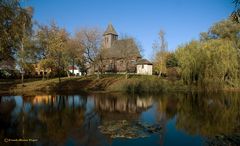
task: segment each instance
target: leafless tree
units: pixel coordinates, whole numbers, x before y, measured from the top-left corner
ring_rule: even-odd
[[[84,52],[85,62],[86,60],[85,64],[87,64],[87,65],[86,69],[88,70],[93,69],[93,72],[95,72],[95,68],[97,65],[97,69],[99,73],[99,62],[98,64],[101,47],[102,39],[102,31],[98,28],[84,28],[76,32],[76,38],[81,44],[83,48]]]
[[[152,46],[153,50],[154,54],[153,53],[154,57],[154,65],[155,71],[157,71],[159,75],[159,78],[163,72],[166,72],[166,63],[167,49],[168,46],[166,41],[165,38],[165,32],[162,30],[160,30],[159,34],[158,32],[159,38],[159,40],[153,43],[153,48]]]

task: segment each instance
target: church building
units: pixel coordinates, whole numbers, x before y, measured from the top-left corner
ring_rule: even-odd
[[[134,73],[136,72],[136,68],[137,62],[143,57],[141,57],[139,49],[134,39],[130,38],[118,39],[118,35],[111,23],[109,24],[106,30],[103,35],[103,51],[104,53],[103,58],[102,71],[105,72],[111,72],[118,73],[125,72]]]

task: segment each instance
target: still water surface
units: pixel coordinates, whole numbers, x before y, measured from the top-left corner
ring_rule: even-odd
[[[155,96],[147,95],[142,96],[136,95],[109,94],[50,95],[24,96],[0,96],[0,144],[25,145],[25,144],[38,145],[61,145],[100,146],[134,146],[132,145],[141,146],[210,146],[218,145],[235,146],[240,145],[240,94],[226,94],[203,95],[197,94],[167,94]],[[5,138],[12,139],[35,139],[38,141],[32,142],[12,142],[4,143]]]

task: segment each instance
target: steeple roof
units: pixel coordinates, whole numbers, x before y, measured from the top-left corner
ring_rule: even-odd
[[[118,35],[111,23],[110,23],[107,28],[107,29],[104,33],[104,35],[113,34],[114,35]]]

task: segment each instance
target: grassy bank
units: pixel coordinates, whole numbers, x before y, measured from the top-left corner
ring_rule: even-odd
[[[46,80],[36,79],[25,80],[23,85],[20,80],[0,80],[0,94],[25,94],[48,93],[68,93],[91,92],[111,92],[134,93],[140,93],[138,94],[146,93],[150,93],[152,94],[166,92],[185,91],[196,92],[218,92],[223,90],[226,91],[240,91],[239,89],[235,88],[227,87],[222,89],[216,90],[214,87],[213,89],[209,87],[201,88],[194,86],[186,86],[181,80],[171,81],[164,78],[159,78],[156,76],[151,76],[129,75],[128,79],[125,78],[125,75],[118,75],[114,74],[110,75],[101,75],[99,80],[96,75],[89,76],[85,77],[75,77],[67,78],[69,77],[61,78],[60,84],[58,78]]]
[[[182,90],[186,90],[185,86],[182,85],[180,81],[172,82],[164,79],[160,79],[155,76],[144,76],[130,75],[128,79],[125,79],[125,75],[102,75],[99,79],[95,76],[80,77],[76,77],[68,78],[69,77],[61,78],[60,84],[57,78],[53,79],[45,80],[34,80],[26,82],[23,84],[17,81],[0,82],[0,93],[20,94],[25,93],[36,93],[40,92],[45,93],[57,93],[61,92],[66,93],[80,92],[84,91],[87,92],[91,91],[110,92],[114,92],[137,93],[156,93],[168,91]]]
[[[172,91],[183,91],[187,90],[186,86],[182,86],[184,85],[179,81],[172,82],[168,80],[159,78],[156,76],[132,76],[132,77],[128,79],[124,79],[120,80],[119,81],[114,83],[106,89],[109,91],[123,92],[132,93],[158,93]]]

